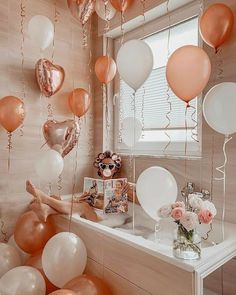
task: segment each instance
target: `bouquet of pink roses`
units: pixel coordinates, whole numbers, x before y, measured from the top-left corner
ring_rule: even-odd
[[[203,200],[198,194],[191,194],[188,197],[187,205],[183,202],[176,202],[172,204],[165,205],[158,210],[158,216],[161,218],[167,218],[171,217],[178,226],[177,236],[174,241],[173,248],[175,256],[179,258],[188,259],[196,259],[200,258],[201,252],[201,245],[200,247],[201,239],[195,238],[198,236],[195,231],[199,223],[200,224],[211,224],[213,219],[217,213],[216,209],[213,203],[207,200]]]
[[[158,211],[158,216],[161,218],[167,218],[172,217],[177,224],[180,224],[188,231],[194,230],[198,224],[210,224],[217,213],[216,209],[213,203],[207,200],[204,200],[196,194],[190,194],[188,200],[187,207],[184,202],[178,202],[161,207]]]

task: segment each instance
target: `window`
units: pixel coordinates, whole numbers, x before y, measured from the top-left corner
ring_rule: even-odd
[[[154,67],[150,76],[141,89],[139,89],[136,95],[135,105],[136,109],[136,116],[142,124],[143,131],[140,140],[135,148],[135,153],[139,155],[176,156],[200,156],[201,146],[199,141],[201,136],[200,128],[201,124],[201,119],[198,112],[200,99],[194,99],[191,103],[192,107],[187,110],[187,114],[185,117],[186,104],[176,97],[168,86],[166,79],[166,66],[168,59],[168,55],[171,54],[178,48],[185,45],[199,45],[198,20],[197,16],[172,26],[170,29],[165,29],[142,39],[152,48],[154,59]],[[119,103],[117,103],[115,114],[116,118],[116,149],[121,153],[129,153],[129,148],[124,145],[121,141],[122,127],[122,122],[124,118],[133,116],[132,99],[132,90],[125,82],[121,80],[118,87],[119,91]],[[167,114],[170,108],[167,100],[168,96],[171,103],[171,111],[169,115],[170,121],[167,118]],[[186,141],[187,143],[187,154],[186,151]]]

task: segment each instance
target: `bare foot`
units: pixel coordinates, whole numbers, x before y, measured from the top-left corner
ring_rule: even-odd
[[[26,191],[32,195],[35,199],[45,204],[48,204],[48,200],[50,197],[40,190],[35,187],[28,179],[26,182]]]
[[[30,204],[29,206],[30,210],[34,211],[38,217],[41,221],[46,222],[48,217],[48,216],[57,214],[59,213],[48,205],[43,203],[41,199],[45,200],[45,198],[44,193],[34,187],[34,185],[29,181],[27,181],[26,184],[26,191],[31,194],[33,195],[34,199]]]

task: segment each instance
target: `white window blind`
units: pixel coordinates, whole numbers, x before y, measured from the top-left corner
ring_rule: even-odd
[[[168,96],[171,103],[170,124],[167,128],[172,141],[182,141],[186,140],[186,123],[189,130],[187,134],[187,140],[192,142],[192,129],[196,127],[196,122],[198,118],[197,105],[197,98],[190,103],[195,109],[189,108],[187,112],[187,116],[185,118],[186,104],[182,101],[169,89],[166,79],[166,65],[168,60],[168,56],[174,52],[178,48],[185,45],[198,45],[198,18],[195,17],[174,26],[170,29],[166,29],[142,40],[148,43],[152,50],[154,57],[154,67],[150,76],[143,86],[136,94],[135,104],[136,116],[141,122],[143,126],[143,133],[142,142],[149,141],[169,141],[165,133],[168,120],[166,116],[169,109],[169,105],[167,101]],[[132,97],[133,91],[122,79],[120,82],[120,97],[119,128],[121,128],[121,123],[125,117],[132,117],[134,113],[132,105]]]

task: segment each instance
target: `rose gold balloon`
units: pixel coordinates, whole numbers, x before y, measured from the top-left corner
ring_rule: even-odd
[[[68,99],[69,106],[71,110],[77,117],[81,117],[86,114],[90,106],[91,100],[87,91],[81,88],[77,88],[72,91],[69,96]]]
[[[52,222],[51,221],[50,216],[47,220],[47,222],[42,222],[33,211],[29,211],[18,218],[16,225],[14,235],[16,243],[21,249],[27,253],[32,254],[42,250],[45,245],[50,238],[55,234],[55,230]]]
[[[103,56],[98,58],[95,64],[95,72],[97,77],[101,83],[107,84],[113,80],[116,74],[117,69],[115,61],[110,57],[108,56]]]
[[[117,11],[124,12],[132,5],[133,1],[134,0],[110,0],[110,1],[112,5]]]
[[[43,126],[43,131],[44,137],[48,145],[48,146],[57,151],[64,157],[73,149],[76,144],[77,144],[80,130],[79,125],[78,123],[73,120],[67,120],[63,122],[59,122],[54,120],[48,120]]]
[[[50,295],[75,295],[77,294],[72,291],[64,289],[60,289],[62,290],[59,290],[49,294]]]
[[[64,82],[65,77],[65,73],[63,68],[61,66],[52,64],[49,60],[45,59],[40,59],[36,64],[36,65],[35,69],[37,82],[42,93],[47,97],[49,97],[53,95],[58,92],[61,88]]]
[[[187,103],[199,95],[203,90],[206,86],[209,80],[211,72],[211,65],[210,60],[208,56],[203,49],[196,46],[188,45],[182,47],[178,49],[173,53],[169,59],[167,64],[166,75],[169,85],[174,93],[181,99]]]
[[[46,287],[46,294],[48,294],[54,291],[58,290],[58,288],[51,283],[47,278],[43,270],[42,263],[42,252],[38,252],[30,256],[27,260],[25,264],[26,266],[30,266],[35,268],[39,270],[43,277],[45,281]]]
[[[64,288],[70,289],[75,292],[79,295],[112,295],[113,293],[108,285],[101,279],[97,277],[90,275],[85,274],[74,279],[67,283]]]
[[[222,3],[217,3],[208,7],[202,16],[200,20],[200,32],[203,39],[208,45],[216,49],[216,50],[229,38],[233,28],[234,22],[234,15],[232,10],[226,5]]]
[[[95,9],[95,0],[82,0],[78,1],[72,0],[67,0],[67,3],[72,15],[78,20],[80,21],[82,25],[84,25],[86,24],[93,13]]]
[[[16,97],[12,96],[6,96],[0,100],[0,123],[3,127],[5,129],[9,132],[13,132],[14,131],[23,123],[25,116],[25,112],[24,105],[23,101]]]

